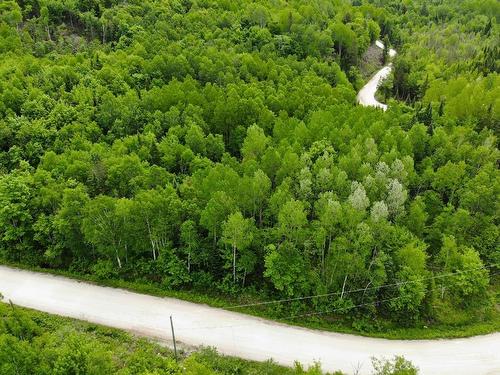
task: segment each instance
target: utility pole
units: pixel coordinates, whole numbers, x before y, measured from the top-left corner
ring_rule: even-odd
[[[178,359],[176,346],[176,342],[174,329],[172,315],[170,315],[170,319],[171,327],[172,336],[174,348],[175,359],[177,363],[178,361]]]

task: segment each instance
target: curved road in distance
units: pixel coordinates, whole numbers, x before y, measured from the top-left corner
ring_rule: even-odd
[[[443,340],[418,340],[412,341],[379,339],[300,328],[224,310],[170,298],[162,298],[130,292],[125,290],[98,286],[61,277],[0,266],[0,290],[6,301],[11,300],[15,304],[54,314],[71,317],[126,330],[165,341],[170,340],[170,328],[169,315],[173,316],[177,340],[188,345],[202,345],[216,347],[220,353],[261,361],[271,358],[282,365],[293,365],[295,360],[307,365],[319,360],[325,371],[341,370],[349,374],[369,374],[372,370],[370,357],[374,356],[390,358],[396,355],[403,355],[421,369],[421,375],[500,375],[500,333],[463,339]]]
[[[375,99],[375,94],[379,85],[382,81],[388,77],[392,69],[392,63],[389,64],[380,69],[358,93],[357,98],[358,103],[364,106],[372,106],[378,108],[380,108],[385,111],[387,109],[387,105],[379,102]],[[378,48],[384,49],[384,45],[381,41],[377,40],[375,44]],[[393,49],[389,49],[389,56],[393,58],[396,54],[396,51]]]

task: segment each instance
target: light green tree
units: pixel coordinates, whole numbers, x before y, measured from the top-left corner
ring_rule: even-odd
[[[236,283],[237,253],[237,251],[241,251],[246,250],[253,240],[254,224],[252,219],[245,219],[239,210],[229,216],[222,226],[222,239],[226,244],[231,246],[232,254],[232,265],[233,283]]]
[[[264,153],[269,142],[269,140],[264,133],[263,129],[258,126],[254,124],[247,129],[247,134],[242,147],[241,151],[244,159],[257,159],[261,157]]]
[[[213,239],[214,247],[217,242],[218,235],[222,224],[229,214],[235,211],[236,206],[233,200],[224,192],[220,191],[214,193],[204,209],[201,213],[200,220],[200,225],[209,231]]]
[[[191,270],[191,265],[193,262],[193,257],[196,262],[196,256],[194,256],[194,252],[198,249],[199,241],[200,241],[196,227],[196,223],[192,220],[187,220],[180,226],[180,236],[184,250],[187,254],[187,269],[189,273]]]
[[[286,238],[290,240],[293,240],[296,245],[298,240],[300,231],[307,223],[307,215],[305,211],[304,203],[301,201],[292,199],[284,204],[279,212],[278,217],[279,233]]]

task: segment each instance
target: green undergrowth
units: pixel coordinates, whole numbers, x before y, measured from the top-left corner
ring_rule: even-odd
[[[58,316],[6,304],[0,302],[0,374],[61,374],[81,374],[104,375],[112,374],[127,375],[145,375],[176,374],[191,375],[240,374],[255,375],[260,374],[279,375],[288,375],[302,374],[317,375],[322,374],[319,363],[307,370],[297,363],[294,368],[283,367],[271,361],[261,362],[249,361],[233,357],[220,355],[213,348],[204,348],[191,352],[181,352],[177,363],[173,351],[147,339],[137,337],[120,330],[77,320]]]
[[[132,282],[119,279],[99,279],[92,275],[77,274],[65,271],[9,263],[9,266],[55,275],[63,276],[107,287],[120,288],[135,292],[154,296],[175,298],[199,304],[205,304],[212,307],[220,308],[306,328],[378,338],[414,340],[421,339],[461,338],[487,334],[500,331],[500,312],[498,308],[500,299],[498,291],[493,297],[493,304],[497,306],[479,314],[476,310],[469,313],[463,311],[457,312],[461,317],[453,316],[450,321],[460,321],[461,324],[448,324],[440,322],[428,322],[412,327],[402,327],[388,320],[378,319],[367,320],[363,319],[349,319],[344,316],[328,314],[320,314],[308,316],[299,316],[292,318],[277,309],[275,304],[233,308],[233,306],[251,304],[262,302],[258,297],[246,294],[235,297],[218,294],[201,293],[196,291],[178,290],[167,290],[151,283]],[[436,301],[435,308],[439,314],[439,309],[443,309],[445,315],[453,314],[449,306],[441,306]],[[498,278],[491,288],[497,291]],[[2,264],[8,264],[3,260]]]

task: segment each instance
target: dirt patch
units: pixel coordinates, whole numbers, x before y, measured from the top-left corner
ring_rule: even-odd
[[[362,75],[364,79],[371,77],[374,73],[374,72],[378,70],[383,66],[382,62],[383,56],[383,50],[374,44],[370,46],[362,57],[360,65],[360,70]]]

